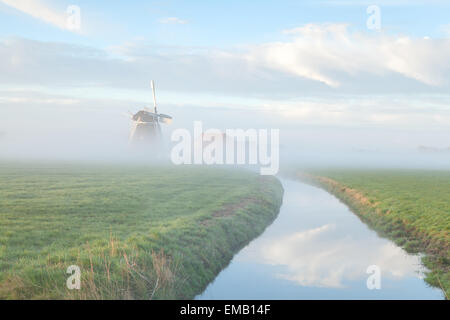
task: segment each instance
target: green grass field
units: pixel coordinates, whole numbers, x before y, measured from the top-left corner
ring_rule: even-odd
[[[307,172],[311,175],[298,174],[302,179],[310,179],[314,183],[318,184],[334,194],[348,205],[366,222],[381,234],[390,238],[409,252],[423,252],[428,254],[422,261],[431,270],[426,279],[431,285],[442,288],[448,297],[450,291],[450,171],[388,170],[313,170]]]
[[[276,179],[231,169],[162,167],[103,166],[59,164],[22,164],[0,163],[0,299],[146,299],[191,298],[200,293],[229,262],[234,254],[262,231],[277,215],[282,199],[282,187]],[[66,268],[74,264],[81,268],[81,290],[69,290],[66,286]]]

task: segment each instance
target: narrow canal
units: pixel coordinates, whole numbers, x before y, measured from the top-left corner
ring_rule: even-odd
[[[420,257],[408,254],[389,240],[381,238],[369,228],[339,200],[325,191],[293,180],[281,179],[285,192],[283,202],[279,215],[272,225],[267,228],[264,233],[235,255],[229,266],[225,268],[197,299],[444,299],[441,290],[429,287],[423,280],[423,268],[420,263]],[[379,270],[379,283],[373,270]]]

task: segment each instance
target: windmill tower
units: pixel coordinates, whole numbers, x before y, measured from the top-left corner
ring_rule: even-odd
[[[172,120],[172,117],[164,114],[158,113],[157,109],[155,93],[155,87],[153,79],[151,85],[153,96],[153,100],[154,106],[152,111],[149,107],[145,107],[141,110],[134,114],[131,113],[129,114],[132,121],[131,131],[130,133],[129,140],[131,144],[157,144],[161,141],[162,135],[161,130],[160,123],[170,124]]]

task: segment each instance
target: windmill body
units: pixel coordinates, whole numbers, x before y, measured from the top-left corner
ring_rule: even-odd
[[[154,145],[161,142],[162,135],[160,123],[170,123],[172,118],[173,117],[163,114],[157,112],[154,82],[152,80],[151,85],[153,93],[153,98],[154,106],[152,111],[150,108],[145,107],[141,110],[134,114],[130,114],[132,122],[132,125],[129,139],[131,144],[150,144]]]
[[[134,143],[141,142],[158,142],[161,138],[161,128],[159,123],[158,118],[151,113],[145,110],[141,110],[132,116],[132,125],[130,135],[130,142]]]

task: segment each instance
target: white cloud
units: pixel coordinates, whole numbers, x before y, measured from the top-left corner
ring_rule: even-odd
[[[20,39],[11,39],[0,41],[0,65],[2,69],[0,83],[17,84],[32,84],[38,81],[43,85],[62,84],[78,86],[83,85],[93,85],[121,87],[139,87],[151,77],[163,82],[166,90],[219,93],[230,95],[292,99],[308,95],[344,94],[439,93],[447,94],[450,87],[450,39],[429,39],[391,36],[380,34],[367,34],[350,32],[348,26],[341,24],[309,25],[286,31],[288,40],[261,44],[238,49],[219,50],[206,48],[174,47],[160,47],[142,42],[129,43],[114,47],[114,55],[110,55],[108,51],[62,43],[50,43]]]
[[[252,49],[246,56],[249,62],[279,71],[320,82],[334,88],[339,87],[346,82],[358,83],[363,76],[382,77],[389,79],[392,74],[409,78],[430,86],[440,86],[449,84],[450,61],[446,58],[450,55],[450,39],[418,39],[407,37],[397,37],[385,35],[371,35],[350,32],[348,26],[344,24],[310,24],[305,26],[283,32],[292,35],[292,39],[288,41],[263,44]],[[394,85],[391,81],[388,85]]]
[[[340,234],[335,224],[327,224],[319,227],[295,233],[282,237],[271,238],[261,243],[250,259],[273,265],[281,265],[286,267],[286,271],[279,273],[277,277],[292,281],[304,286],[323,287],[330,287],[334,288],[345,287],[346,280],[353,280],[367,277],[366,270],[368,265],[375,264],[383,270],[383,276],[391,278],[418,277],[422,275],[417,271],[424,271],[419,267],[420,261],[419,257],[407,255],[402,249],[387,241],[382,244],[374,245],[373,239],[356,239],[349,236],[338,238],[333,233]],[[334,239],[331,243],[329,238]]]
[[[52,8],[44,2],[40,0],[0,0],[3,3],[46,23],[51,24],[62,29],[67,29],[67,20],[65,11],[59,11]]]
[[[450,120],[450,112],[448,108],[450,84],[450,39],[429,39],[391,36],[380,34],[351,33],[348,26],[341,24],[309,25],[285,31],[288,39],[239,49],[217,50],[208,48],[160,47],[140,42],[129,43],[113,48],[114,52],[84,46],[13,38],[0,41],[0,86],[21,87],[39,85],[46,88],[78,88],[81,94],[88,91],[105,92],[112,88],[116,91],[128,89],[147,92],[149,79],[156,79],[161,90],[172,93],[167,98],[172,103],[176,103],[211,106],[220,102],[225,109],[237,101],[240,106],[249,105],[255,109],[273,112],[297,123],[332,124],[439,126],[447,125]]]
[[[160,23],[167,24],[187,24],[188,22],[189,21],[185,20],[175,17],[166,17],[168,18],[163,18],[159,20]]]

